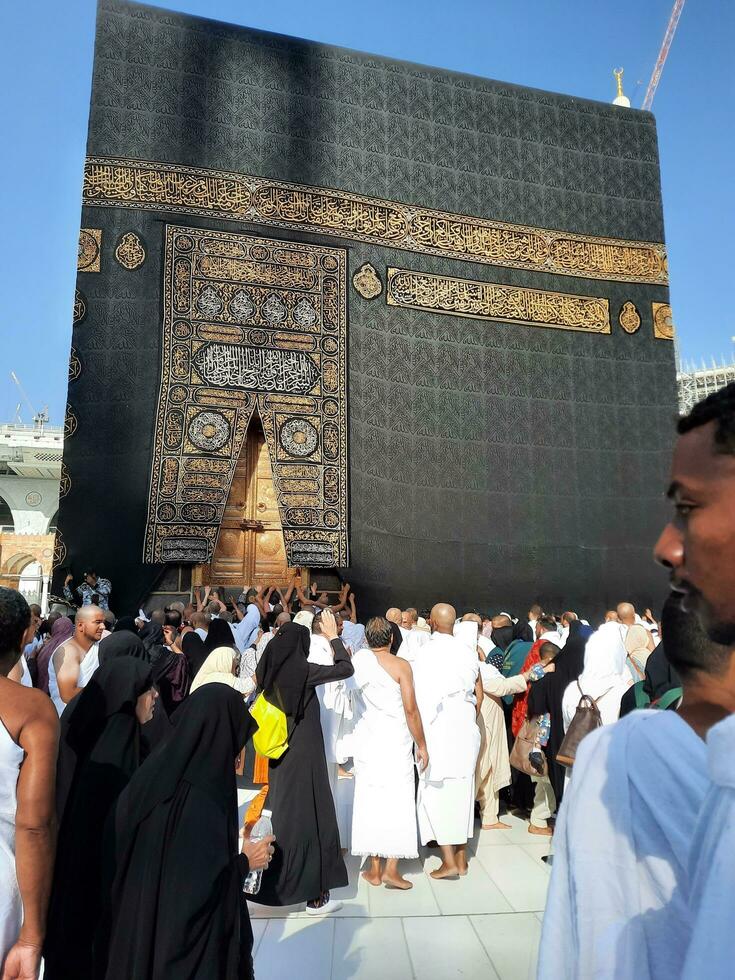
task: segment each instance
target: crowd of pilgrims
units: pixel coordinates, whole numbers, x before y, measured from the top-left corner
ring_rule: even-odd
[[[45,619],[16,592],[0,589],[0,642],[7,680],[0,677],[0,795],[3,813],[0,870],[2,892],[0,944],[7,978],[33,976],[42,955],[46,980],[252,977],[252,934],[243,883],[249,869],[264,869],[260,891],[250,899],[269,906],[305,905],[311,915],[328,915],[340,907],[330,892],[348,884],[344,853],[361,856],[364,877],[372,886],[410,889],[398,861],[418,857],[420,845],[436,848],[441,860],[431,877],[453,881],[468,873],[467,845],[478,823],[486,830],[502,830],[501,807],[527,817],[530,834],[550,835],[568,776],[555,757],[582,693],[596,700],[604,725],[633,707],[634,684],[656,698],[679,682],[667,662],[656,663],[659,627],[648,610],[642,618],[628,602],[608,612],[597,631],[570,611],[554,617],[533,604],[526,616],[462,614],[443,602],[426,611],[393,608],[361,625],[349,585],[338,594],[300,589],[251,589],[234,600],[208,587],[192,603],[121,618],[93,603],[97,575],[89,573],[74,616],[53,612]],[[288,716],[288,749],[279,760],[258,758],[250,741],[257,726],[248,709],[259,691]],[[533,760],[511,771],[509,751],[529,719],[537,720]],[[251,842],[248,832],[267,800],[275,837]],[[32,772],[27,743],[17,737],[24,715],[37,719]],[[251,792],[245,819],[239,827],[236,772]],[[337,791],[341,780],[351,780],[352,799]],[[17,683],[27,690],[28,701],[17,699]],[[22,833],[26,824],[34,829],[30,844]],[[11,829],[18,829],[14,854]]]

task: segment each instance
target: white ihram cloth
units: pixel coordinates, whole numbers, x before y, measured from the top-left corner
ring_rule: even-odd
[[[431,634],[415,628],[409,631],[400,648],[399,656],[413,664],[419,655],[421,650],[431,639]]]
[[[565,732],[567,730],[583,694],[595,699],[604,725],[610,724],[618,720],[622,696],[633,682],[627,663],[627,654],[618,623],[611,622],[603,625],[590,637],[585,648],[584,669],[579,678],[568,686],[561,701]]]
[[[480,744],[480,732],[476,718],[475,685],[480,671],[477,652],[452,635],[434,633],[423,647],[413,667],[417,701],[423,724],[429,756],[429,766],[419,777],[417,808],[421,841],[424,845],[434,838],[439,845],[464,844],[473,835],[475,787],[474,780],[475,767]]]
[[[81,661],[78,678],[77,687],[81,688],[85,687],[99,666],[99,645],[95,642]],[[49,694],[60,718],[67,704],[62,700],[59,689],[54,661],[56,657],[63,648],[63,643],[50,659],[48,665]]]
[[[735,715],[732,715],[709,730],[706,743],[707,771],[710,783],[694,833],[689,861],[690,885],[689,899],[691,940],[682,976],[683,980],[700,980],[704,977],[715,979],[732,977],[735,963],[735,931],[733,927],[733,883],[735,879]]]
[[[365,627],[361,624],[357,623],[353,623],[349,620],[344,620],[341,638],[344,645],[350,649],[355,654],[366,646],[365,633]]]
[[[342,847],[349,847],[351,824],[350,808],[347,802],[342,800],[338,792],[339,764],[346,761],[342,746],[342,739],[348,735],[351,728],[353,715],[351,697],[345,681],[333,681],[317,687],[316,691],[320,707],[320,716],[329,780],[335,807],[340,838]],[[313,634],[310,639],[310,651],[308,659],[310,663],[323,666],[332,666],[334,662],[334,654],[330,643],[321,635]]]
[[[0,969],[7,953],[17,940],[22,923],[23,915],[22,903],[16,875],[15,847],[16,793],[19,769],[24,757],[24,750],[14,742],[0,719]]]
[[[407,725],[400,686],[379,663],[371,649],[363,649],[353,657],[354,675],[351,680],[354,687],[357,719],[352,739],[354,755],[355,789],[352,823],[352,854],[362,856],[380,856],[386,858],[414,858],[418,856],[418,847],[414,782],[413,740]]]
[[[586,736],[578,749],[571,780],[564,794],[554,835],[554,859],[540,945],[538,980],[666,980],[680,976],[693,918],[687,896],[688,870],[695,821],[708,789],[705,744],[679,716],[670,711],[639,710]],[[710,971],[708,957],[700,961],[698,978],[731,976],[732,959],[724,975]],[[722,876],[722,889],[728,888],[728,907],[731,911],[732,877]]]

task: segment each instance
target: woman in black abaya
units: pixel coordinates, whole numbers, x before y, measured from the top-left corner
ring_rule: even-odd
[[[587,641],[594,631],[576,619],[570,625],[569,636],[564,647],[554,660],[555,671],[547,674],[541,679],[532,684],[529,691],[527,717],[529,718],[546,713],[550,713],[551,727],[549,739],[545,751],[548,763],[548,771],[556,799],[557,811],[563,797],[566,768],[556,761],[556,755],[564,737],[564,727],[562,711],[562,700],[568,685],[577,679],[584,669],[584,654]]]
[[[307,902],[307,911],[315,915],[331,912],[336,906],[330,902],[330,889],[347,885],[348,875],[341,854],[339,834],[327,769],[316,686],[350,677],[354,672],[349,656],[339,638],[333,614],[326,609],[321,616],[322,635],[330,641],[334,654],[334,666],[320,666],[308,663],[310,636],[307,628],[294,623],[286,623],[267,645],[256,672],[257,681],[267,700],[284,711],[288,719],[289,747],[279,760],[269,760],[268,808],[272,810],[276,845],[272,866],[263,877],[260,891],[253,900],[264,905],[281,906]]]
[[[174,716],[174,734],[141,767],[119,799],[115,815],[114,866],[108,929],[100,934],[97,945],[99,976],[111,980],[245,980],[252,976],[252,935],[242,885],[250,866],[247,855],[237,853],[238,832],[235,759],[256,727],[239,693],[224,684],[206,684],[189,697]],[[265,867],[272,849],[269,842],[255,845],[244,843],[254,868]]]
[[[56,860],[44,950],[45,976],[49,980],[86,980],[92,976],[92,946],[101,903],[101,855],[105,822],[116,801],[140,763],[140,729],[152,716],[155,697],[150,666],[142,660],[121,656],[101,665],[82,692],[69,703],[62,716],[57,774],[57,818],[59,825]]]

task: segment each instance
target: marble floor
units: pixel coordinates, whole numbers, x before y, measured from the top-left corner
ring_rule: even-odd
[[[348,858],[349,886],[332,893],[344,903],[339,913],[323,918],[307,917],[302,906],[291,909],[270,909],[250,904],[255,940],[255,970],[257,980],[278,980],[291,975],[303,980],[475,980],[482,978],[521,980],[534,977],[541,923],[550,871],[542,857],[550,852],[549,840],[528,834],[528,823],[507,814],[502,820],[511,824],[511,830],[481,831],[478,825],[472,845],[468,876],[454,881],[435,881],[426,873],[440,864],[436,851],[425,851],[417,861],[403,862],[405,875],[414,883],[412,891],[402,892],[372,887],[359,876],[359,859]]]

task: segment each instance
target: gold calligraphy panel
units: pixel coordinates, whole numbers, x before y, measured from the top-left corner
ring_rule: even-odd
[[[268,446],[289,566],[335,567],[348,565],[347,435],[346,392],[346,254],[343,250],[193,228],[165,227],[162,377],[157,414],[144,559],[148,562],[187,561],[202,563],[211,561],[237,463],[252,414],[258,410]]]
[[[469,317],[604,334],[611,333],[609,303],[607,299],[468,280],[400,269],[388,268],[387,304],[396,306]]]
[[[658,339],[670,340],[674,340],[674,329],[671,306],[666,303],[658,303],[654,302],[652,305],[652,314],[654,333],[654,337]]]
[[[589,278],[659,284],[668,283],[666,252],[662,244],[599,238],[523,226],[432,210],[340,191],[240,174],[132,160],[95,157],[85,163],[84,204],[171,211],[240,220],[286,228],[299,229],[396,248],[507,267]],[[236,249],[207,252],[214,256],[242,258]],[[250,270],[243,265],[241,275],[248,276]]]

